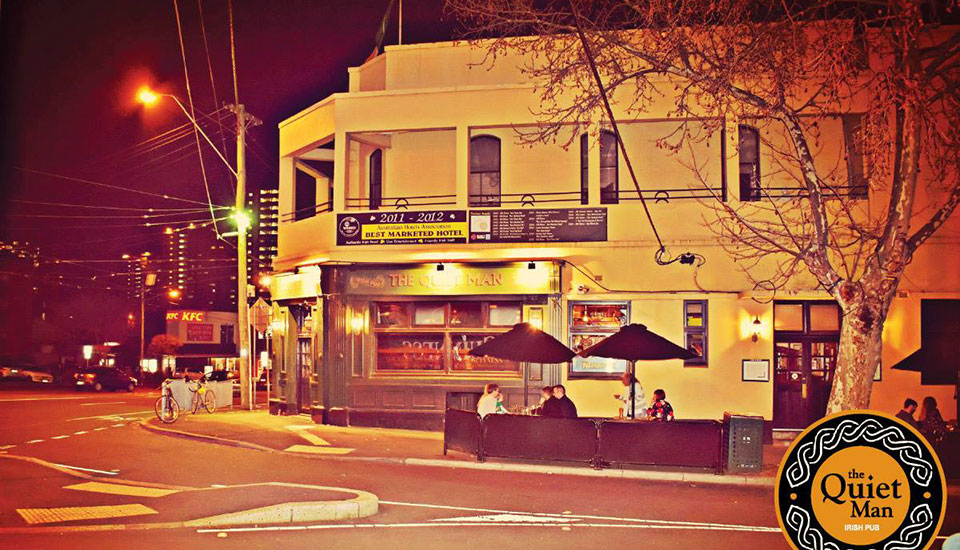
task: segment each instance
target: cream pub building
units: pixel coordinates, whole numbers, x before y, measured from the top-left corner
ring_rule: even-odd
[[[705,225],[705,200],[748,201],[758,184],[767,185],[757,130],[742,121],[726,121],[726,130],[693,151],[704,163],[705,184],[654,142],[678,126],[662,112],[617,121],[638,179],[669,252],[694,251],[703,261],[658,265],[654,259],[657,246],[610,132],[599,127],[564,147],[558,143],[518,144],[515,129],[537,124],[538,94],[519,68],[525,60],[505,55],[492,66],[478,66],[485,52],[467,44],[450,42],[387,47],[385,53],[349,71],[349,92],[334,94],[280,123],[279,235],[272,284],[275,393],[270,412],[312,414],[316,421],[343,424],[440,429],[446,407],[472,408],[487,382],[499,383],[511,408],[537,402],[541,386],[563,383],[582,416],[617,416],[625,361],[579,358],[565,365],[518,364],[469,356],[467,351],[522,320],[538,325],[574,349],[581,349],[633,322],[701,353],[698,359],[638,363],[637,376],[648,394],[663,387],[679,418],[720,419],[724,412],[761,416],[777,428],[800,429],[823,415],[836,359],[841,318],[836,304],[809,278],[800,277],[776,294],[754,286]],[[902,281],[885,326],[882,362],[873,391],[872,408],[895,413],[906,397],[936,396],[946,417],[954,415],[953,386],[921,386],[919,373],[889,369],[921,347],[921,316],[928,303],[954,311],[960,308],[960,227],[954,218],[919,250]],[[842,120],[824,136],[843,141]],[[860,201],[884,201],[852,186]],[[827,143],[823,151],[844,151],[843,143]],[[836,162],[823,153],[817,162]]]

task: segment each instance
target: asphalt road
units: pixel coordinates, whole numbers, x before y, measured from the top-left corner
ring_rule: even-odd
[[[0,535],[9,548],[158,548],[184,544],[231,548],[274,548],[284,544],[347,548],[629,548],[775,549],[788,547],[776,526],[770,490],[524,473],[512,473],[301,458],[168,437],[143,430],[136,422],[150,415],[156,396],[153,392],[82,394],[52,388],[28,389],[0,387]],[[291,489],[262,491],[234,488],[230,486],[265,482],[284,482],[370,491],[380,498],[380,513],[361,520],[236,529],[161,528],[146,530],[124,530],[130,523],[181,520],[261,506],[270,501],[296,500],[301,496]],[[20,509],[39,511],[70,507],[104,507],[140,510],[139,515],[29,525]],[[167,495],[119,495],[79,489],[79,484],[121,481],[160,487],[224,487],[224,491],[198,491]],[[960,522],[953,503],[945,532],[957,532]],[[105,531],[79,532],[77,526],[108,525]],[[69,472],[93,477],[80,480]],[[38,532],[20,533],[27,526]]]

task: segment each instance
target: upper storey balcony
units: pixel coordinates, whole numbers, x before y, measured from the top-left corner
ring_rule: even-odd
[[[642,203],[667,239],[680,242],[716,240],[708,224],[712,208],[724,205],[740,209],[764,202],[791,201],[805,192],[798,176],[772,160],[770,144],[785,143],[774,124],[747,120],[676,119],[668,117],[668,99],[662,113],[617,120],[627,155],[618,147],[610,126],[595,122],[551,140],[528,143],[521,137],[537,129],[538,97],[532,84],[523,82],[519,71],[471,69],[469,48],[431,45],[397,48],[352,71],[350,91],[330,97],[280,124],[279,270],[326,261],[400,262],[454,259],[564,256],[571,248],[637,246],[654,242]],[[849,145],[856,118],[840,117],[821,128],[816,158],[834,177],[830,187],[835,195],[866,198],[866,168],[859,153]],[[417,241],[425,224],[451,232],[452,238]],[[681,131],[692,137],[679,149],[672,147]]]

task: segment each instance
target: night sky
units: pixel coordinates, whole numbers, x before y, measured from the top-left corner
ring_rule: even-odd
[[[188,100],[173,0],[4,0],[0,6],[0,54],[2,58],[2,157],[0,163],[3,191],[0,239],[26,239],[39,244],[44,258],[112,259],[124,252],[160,251],[160,228],[143,229],[140,211],[119,208],[206,208],[206,198],[193,132],[164,134],[188,122],[171,100],[147,110],[135,102],[135,92],[145,83]],[[277,187],[277,123],[332,93],[347,90],[347,67],[360,65],[373,49],[375,36],[389,0],[233,0],[239,97],[249,112],[264,122],[249,134],[248,180],[251,187]],[[203,27],[196,0],[178,0],[194,107],[207,114],[233,99],[227,0],[201,0]],[[456,32],[442,12],[442,0],[407,0],[403,6],[404,43],[447,40]],[[204,143],[204,160],[214,204],[233,204],[233,180],[211,149]],[[29,169],[155,193],[166,193],[201,203],[179,202],[37,174]],[[112,206],[111,211],[15,202],[33,201]],[[225,138],[227,159],[234,163],[232,136],[221,137],[211,121],[208,130],[217,145]],[[189,212],[150,221],[209,220],[209,212]],[[384,43],[397,43],[397,19],[395,11]],[[205,29],[217,98],[215,102],[203,37]],[[229,111],[217,113],[228,127],[233,123]]]

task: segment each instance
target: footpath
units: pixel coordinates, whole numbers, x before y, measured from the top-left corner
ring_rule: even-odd
[[[187,438],[213,444],[241,447],[261,451],[329,460],[384,462],[415,466],[476,469],[678,482],[693,484],[715,484],[772,488],[779,462],[788,447],[786,442],[765,446],[762,471],[752,474],[716,474],[707,470],[687,468],[613,466],[599,470],[580,464],[488,458],[483,462],[468,454],[452,451],[443,455],[443,433],[410,430],[319,425],[301,416],[274,416],[263,410],[251,411],[234,411],[211,414],[184,415],[174,424],[162,424],[154,417],[140,423],[141,427],[157,434]]]

